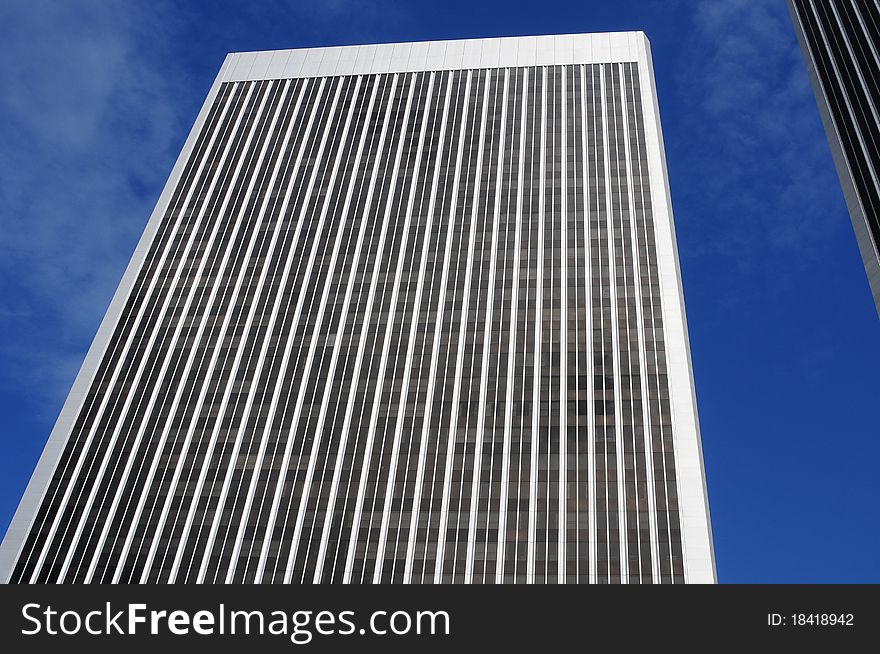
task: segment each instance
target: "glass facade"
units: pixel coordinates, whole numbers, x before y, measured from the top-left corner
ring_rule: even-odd
[[[651,177],[645,125],[644,78],[636,61],[608,63],[497,67],[229,81],[220,84],[156,230],[14,561],[12,582],[457,583],[674,583],[687,581],[664,313],[651,185],[665,182]]]

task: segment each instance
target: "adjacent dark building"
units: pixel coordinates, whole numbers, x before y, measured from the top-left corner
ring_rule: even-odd
[[[880,4],[875,0],[788,0],[789,8],[811,81],[842,186],[875,303],[880,313]]]

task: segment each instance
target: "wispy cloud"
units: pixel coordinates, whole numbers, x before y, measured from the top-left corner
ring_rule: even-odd
[[[330,3],[221,3],[197,15],[194,8],[168,2],[136,3],[93,0],[74,3],[39,1],[0,4],[0,43],[8,64],[0,68],[0,326],[0,388],[26,388],[34,403],[50,412],[60,403],[122,272],[198,104],[206,80],[187,85],[187,71],[226,50],[297,46],[310,43],[395,38],[394,23],[413,23],[408,11],[375,0],[334,0]],[[676,52],[678,74],[660,88],[661,106],[676,107],[663,115],[685,273],[691,260],[711,261],[718,274],[691,281],[689,289],[736,304],[751,280],[781,294],[800,270],[825,255],[830,235],[849,229],[825,140],[817,138],[818,114],[784,4],[779,0],[706,0],[670,3],[687,24]],[[774,262],[783,274],[766,275],[766,262]]]
[[[774,276],[768,293],[782,293],[803,269],[825,255],[830,234],[849,227],[825,140],[816,138],[819,120],[814,98],[784,2],[777,0],[707,0],[696,5],[682,54],[677,90],[686,109],[677,116],[663,116],[677,125],[668,131],[679,136],[667,146],[675,149],[674,192],[690,211],[677,213],[678,221],[686,221],[691,240],[682,250],[686,258],[716,257],[737,270],[740,293],[721,293],[733,303],[748,286],[741,281],[773,261],[783,274]]]
[[[188,118],[175,97],[182,75],[169,65],[154,35],[174,25],[163,24],[162,4],[141,3],[133,5],[111,2],[30,2],[4,3],[0,9],[0,35],[7,64],[0,71],[0,259],[0,386],[16,388],[52,413],[74,376],[88,343],[149,214],[154,195],[169,167]]]
[[[166,1],[86,0],[70,2],[12,0],[0,4],[0,47],[5,65],[0,68],[0,328],[0,392],[22,398],[33,406],[27,410],[50,421],[64,398],[198,108],[212,73],[226,51],[303,46],[340,39],[370,41],[371,33],[400,21],[408,12],[377,0],[337,0],[309,3],[269,0],[257,3],[219,2],[204,6]]]

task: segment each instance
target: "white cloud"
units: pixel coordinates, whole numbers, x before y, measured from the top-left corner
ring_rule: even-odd
[[[816,105],[784,2],[773,0],[707,0],[696,5],[691,26],[683,47],[677,89],[683,111],[663,116],[674,128],[666,131],[679,137],[666,143],[674,151],[673,194],[688,211],[675,214],[693,236],[682,251],[684,258],[714,257],[739,270],[739,276],[729,278],[730,288],[717,289],[731,301],[742,299],[752,273],[756,282],[770,266],[782,273],[771,276],[768,293],[781,293],[798,279],[798,272],[826,254],[831,235],[850,228],[826,141],[822,135]]]
[[[329,42],[343,34],[345,39],[371,41],[370,32],[399,22],[408,10],[372,0],[338,0],[310,3],[269,0],[259,3],[224,3],[202,6],[168,1],[80,0],[71,3],[46,0],[6,0],[0,4],[0,47],[5,65],[0,68],[0,327],[0,390],[15,389],[34,403],[31,411],[51,420],[56,415],[150,213],[210,79],[187,79],[188,70],[220,63],[206,60],[222,52]]]
[[[168,60],[153,37],[162,22],[164,5],[154,3],[74,2],[3,3],[0,13],[0,39],[7,64],[0,68],[0,270],[0,385],[13,386],[33,397],[36,406],[49,413],[57,410],[104,310],[155,200],[154,193],[169,168],[188,119],[176,93],[182,82],[180,71],[163,65]]]

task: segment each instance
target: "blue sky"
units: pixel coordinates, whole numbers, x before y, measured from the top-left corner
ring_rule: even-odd
[[[721,582],[880,582],[878,501],[880,329],[837,178],[783,0],[594,0],[590,2],[388,2],[368,0],[213,2],[5,1],[0,8],[0,218],[0,534],[5,530],[85,353],[176,156],[226,52],[395,41],[642,29],[651,40],[666,144],[693,355],[719,576]]]

